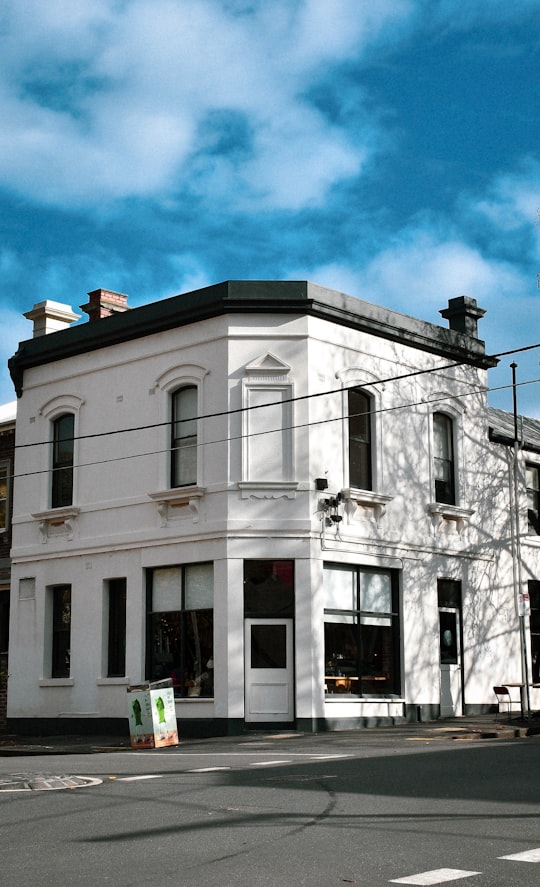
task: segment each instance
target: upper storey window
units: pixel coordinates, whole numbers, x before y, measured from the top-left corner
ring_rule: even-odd
[[[53,438],[52,471],[51,504],[52,508],[70,506],[73,501],[73,476],[74,454],[74,415],[70,413],[64,413],[52,422]]]
[[[349,483],[351,487],[363,490],[372,490],[372,451],[371,412],[371,398],[358,388],[353,388],[348,391],[348,427],[349,449]]]
[[[526,474],[528,521],[528,532],[531,534],[540,535],[540,468],[538,465],[526,464]]]
[[[9,463],[3,460],[0,464],[0,533],[7,531],[8,527],[9,511]]]
[[[433,413],[433,427],[435,498],[436,502],[451,505],[456,505],[455,484],[455,468],[453,438],[453,423],[451,418],[443,413]]]
[[[197,418],[198,396],[197,387],[189,385],[175,391],[172,396],[171,451],[171,487],[179,487],[197,484]]]

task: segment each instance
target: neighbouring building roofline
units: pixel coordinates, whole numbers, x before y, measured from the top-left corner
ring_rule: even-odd
[[[26,369],[208,319],[229,314],[264,314],[309,315],[390,340],[403,343],[446,358],[486,369],[497,364],[497,359],[486,355],[484,341],[453,329],[447,329],[361,300],[307,281],[265,281],[231,280],[102,318],[98,322],[82,324],[47,335],[23,341],[8,364],[17,395],[22,396],[24,373]]]
[[[496,408],[488,407],[489,437],[490,441],[507,446],[513,446],[515,441],[514,430],[514,414]],[[518,444],[524,450],[534,453],[540,453],[540,420],[518,415]]]

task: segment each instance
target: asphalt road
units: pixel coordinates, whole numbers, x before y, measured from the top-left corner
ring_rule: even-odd
[[[348,883],[373,887],[392,883],[469,885],[473,887],[537,887],[540,880],[540,738],[465,742],[394,738],[391,733],[384,738],[329,737],[261,738],[186,743],[172,749],[76,755],[13,757],[0,759],[0,883],[2,887],[83,885],[209,887],[338,887]],[[74,786],[57,790],[69,777],[76,777]]]

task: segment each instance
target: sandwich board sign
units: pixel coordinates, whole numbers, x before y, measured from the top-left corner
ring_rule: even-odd
[[[173,686],[171,679],[128,687],[127,693],[131,748],[154,748],[174,745],[178,744],[178,736]]]

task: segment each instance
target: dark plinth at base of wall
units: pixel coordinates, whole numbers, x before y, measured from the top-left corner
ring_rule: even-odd
[[[58,736],[95,736],[99,735],[120,737],[129,739],[129,722],[127,718],[80,718],[7,718],[7,733],[21,737]]]
[[[9,718],[7,722],[7,734],[23,737],[70,736],[113,736],[129,740],[130,736],[128,719],[116,718]],[[183,720],[179,718],[177,722],[179,739],[186,738],[205,738],[232,735],[241,735],[245,730],[245,723],[239,719],[231,719],[199,720],[195,719]]]
[[[441,716],[439,704],[431,704],[427,703],[421,704],[408,704],[405,705],[405,721],[408,723],[423,723],[438,720]]]
[[[434,722],[440,718],[440,706],[435,704],[406,704],[403,717],[308,718],[300,718],[290,723],[247,723],[242,719],[177,719],[179,739],[239,736],[258,731],[273,732],[295,731],[304,734],[395,726],[406,723]],[[6,733],[18,736],[112,736],[129,739],[129,723],[127,718],[7,718]],[[465,716],[494,712],[495,707],[491,705],[466,706]]]

